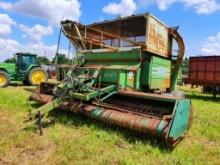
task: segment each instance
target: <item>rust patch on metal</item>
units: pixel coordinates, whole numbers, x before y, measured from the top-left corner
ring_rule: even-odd
[[[30,100],[34,100],[43,104],[45,104],[51,102],[53,100],[53,96],[49,95],[42,94],[38,93],[32,93],[30,97]]]

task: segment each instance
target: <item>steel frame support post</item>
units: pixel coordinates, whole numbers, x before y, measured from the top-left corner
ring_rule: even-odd
[[[213,98],[216,99],[217,91],[216,90],[216,86],[214,86],[213,89]]]

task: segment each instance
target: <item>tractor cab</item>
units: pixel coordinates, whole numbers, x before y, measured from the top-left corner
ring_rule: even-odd
[[[23,53],[20,52],[15,54],[16,56],[16,65],[18,69],[18,73],[25,73],[29,70],[31,66],[36,65],[37,65],[36,59],[37,55],[35,54],[27,53]]]

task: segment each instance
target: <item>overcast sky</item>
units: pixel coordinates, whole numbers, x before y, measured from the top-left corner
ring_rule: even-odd
[[[59,22],[63,19],[69,19],[79,21],[82,23],[86,24],[103,20],[115,18],[118,15],[127,16],[129,15],[150,12],[168,25],[171,26],[180,26],[179,30],[185,41],[186,45],[186,55],[189,56],[195,55],[220,54],[220,0],[0,0],[0,61],[2,61],[9,57],[17,51],[27,51],[47,56],[51,59],[54,55],[56,50],[56,46],[59,30]],[[66,39],[62,36],[61,52],[67,52],[68,46]]]

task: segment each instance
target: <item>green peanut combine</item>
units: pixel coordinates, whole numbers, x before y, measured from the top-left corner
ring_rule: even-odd
[[[173,146],[181,139],[190,127],[192,114],[191,109],[191,101],[175,90],[179,71],[183,59],[185,48],[183,40],[177,31],[178,28],[170,28],[150,14],[145,14],[120,18],[113,20],[101,22],[88,25],[83,25],[77,22],[67,20],[61,22],[62,31],[69,40],[74,46],[77,52],[73,65],[61,65],[57,66],[57,73],[58,81],[55,83],[44,82],[32,93],[31,98],[45,105],[32,112],[31,117],[37,121],[42,132],[41,121],[44,115],[55,108],[71,111],[76,114],[83,115],[105,122],[134,130],[143,133],[153,135],[165,140],[169,144]],[[175,42],[179,49],[177,55],[172,55],[174,42]]]

